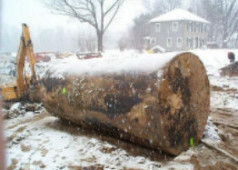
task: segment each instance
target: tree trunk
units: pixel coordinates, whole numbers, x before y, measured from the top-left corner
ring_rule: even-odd
[[[97,35],[98,45],[98,52],[102,52],[103,50],[103,33],[101,31],[97,31]]]
[[[101,130],[123,139],[155,149],[159,149],[171,154],[177,155],[195,144],[201,139],[206,124],[209,111],[210,94],[208,78],[204,67],[200,60],[194,55],[190,53],[184,53],[174,57],[162,56],[136,57],[133,59],[127,57],[122,60],[120,56],[109,60],[104,59],[90,60],[74,67],[81,68],[73,74],[67,69],[63,69],[67,72],[62,72],[64,79],[56,78],[60,75],[55,73],[55,69],[49,70],[45,78],[43,78],[40,93],[42,102],[49,112],[59,117],[84,126],[90,126]],[[69,67],[72,67],[72,63],[69,63]]]

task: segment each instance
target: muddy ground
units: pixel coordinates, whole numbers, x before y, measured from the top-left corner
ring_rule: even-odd
[[[233,109],[221,109],[211,108],[210,117],[218,129],[220,140],[203,139],[200,144],[192,148],[176,157],[164,154],[158,151],[152,150],[114,138],[91,129],[85,129],[54,117],[49,114],[41,106],[41,112],[32,111],[18,117],[5,119],[5,127],[7,147],[7,168],[10,169],[95,169],[233,169],[238,169],[238,111]]]
[[[211,86],[211,100],[210,119],[209,126],[212,133],[207,133],[203,138],[199,145],[195,146],[175,157],[170,156],[158,151],[152,150],[114,138],[102,133],[76,126],[52,116],[39,104],[34,105],[18,104],[10,111],[4,109],[4,130],[6,141],[6,145],[7,169],[20,169],[24,170],[47,169],[71,169],[75,170],[86,169],[129,169],[133,170],[138,169],[182,169],[180,170],[189,169],[238,169],[238,90],[237,86],[238,82],[238,77],[223,77],[219,75],[219,70],[228,64],[227,55],[227,51],[219,50],[197,50],[196,53],[204,63],[208,74]],[[48,63],[43,63],[36,66],[38,74],[44,75],[46,68],[52,66]],[[16,78],[9,78],[1,75],[0,85]],[[121,53],[115,54],[108,54],[108,56],[121,56]],[[59,61],[54,60],[53,65]]]

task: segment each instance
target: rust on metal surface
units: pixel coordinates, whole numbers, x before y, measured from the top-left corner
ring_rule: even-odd
[[[42,87],[39,92],[41,100],[50,113],[64,119],[69,120],[77,124],[89,126],[107,131],[116,136],[144,146],[165,151],[165,152],[176,155],[189,148],[190,140],[193,139],[194,143],[198,143],[202,136],[206,123],[209,111],[210,99],[209,83],[205,68],[197,56],[190,53],[183,53],[175,57],[162,68],[163,76],[157,77],[158,71],[147,73],[141,73],[137,75],[127,74],[82,75],[76,76],[68,76],[63,79],[50,78],[50,74],[42,80]]]

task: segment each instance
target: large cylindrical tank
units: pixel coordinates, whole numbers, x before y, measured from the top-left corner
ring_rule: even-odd
[[[203,135],[209,112],[210,98],[209,82],[204,66],[197,56],[191,53],[183,53],[175,56],[168,55],[163,57],[154,55],[141,57],[127,58],[103,58],[80,61],[67,61],[67,60],[50,68],[42,80],[40,92],[40,98],[47,110],[54,115],[73,122],[77,124],[90,126],[108,132],[120,138],[125,139],[137,144],[156,149],[175,155],[189,148],[190,144],[197,144]]]

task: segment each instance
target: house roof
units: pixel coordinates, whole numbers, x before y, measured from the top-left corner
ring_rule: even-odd
[[[159,22],[174,21],[183,20],[194,21],[201,22],[209,24],[210,22],[190,12],[186,10],[182,9],[175,9],[171,11],[164,14],[158,16],[150,20],[151,23]]]

